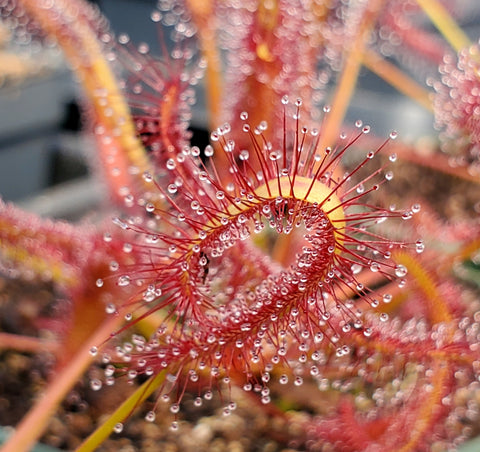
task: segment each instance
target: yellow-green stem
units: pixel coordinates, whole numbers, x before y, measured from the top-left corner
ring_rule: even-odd
[[[438,0],[417,0],[418,5],[422,8],[435,26],[454,49],[458,52],[462,49],[470,45],[470,41],[468,37],[461,29],[443,5]]]
[[[345,55],[345,61],[339,81],[337,85],[331,101],[331,110],[326,118],[318,144],[318,152],[322,152],[325,147],[332,146],[336,140],[343,120],[351,99],[353,95],[361,66],[363,53],[371,30],[375,23],[379,11],[384,0],[371,0],[365,8],[357,33],[352,44],[348,49]]]
[[[395,66],[384,59],[372,50],[366,49],[364,52],[362,59],[363,64],[371,71],[383,79],[400,92],[413,100],[430,112],[433,112],[433,107],[431,97],[429,92]]]
[[[164,373],[161,372],[147,381],[141,386],[100,426],[76,449],[76,452],[90,452],[96,450],[98,446],[102,444],[110,435],[117,424],[123,422],[130,416],[134,409],[140,405],[144,401],[155,391],[164,380]]]

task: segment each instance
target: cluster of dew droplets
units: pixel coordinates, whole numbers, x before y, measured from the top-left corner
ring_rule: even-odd
[[[196,42],[196,29],[187,10],[177,2],[164,1],[158,3],[158,9],[152,12],[151,19],[158,26],[159,32],[169,45],[152,48],[144,42],[134,47],[128,35],[122,33],[118,38],[118,58],[127,71],[125,78],[126,95],[133,117],[137,132],[144,145],[151,153],[157,165],[162,167],[168,155],[172,155],[178,150],[188,145],[191,135],[188,129],[192,116],[192,108],[196,101],[195,88],[203,76],[205,67]]]
[[[390,212],[380,213],[373,223],[376,225],[382,225],[391,216],[400,216],[403,220],[407,220],[411,219],[413,215],[421,211],[421,205],[414,203],[409,209],[402,211],[395,211],[395,205],[390,206]],[[401,289],[406,283],[405,277],[409,271],[403,264],[390,264],[395,277],[398,278],[398,285]],[[374,258],[369,265],[369,270],[374,273],[381,271],[384,267],[379,261]],[[425,248],[423,239],[418,239],[413,245],[416,253],[421,255]],[[360,263],[354,263],[351,267],[352,275],[358,274],[365,268]],[[384,174],[385,183],[391,181],[394,176],[393,171],[385,169]],[[362,120],[357,120],[355,126],[361,129],[365,133],[369,133],[370,129],[369,126],[363,126]],[[363,182],[356,184],[356,192],[361,195],[366,192],[366,188]],[[391,258],[391,251],[387,248],[382,257],[388,262]],[[373,159],[378,151],[369,151],[366,155],[366,159]],[[388,293],[382,296],[383,303],[389,303],[392,298]],[[378,298],[374,298],[370,304],[374,309],[379,306]],[[392,131],[389,136],[389,140],[395,140],[399,134],[395,131]],[[397,159],[397,155],[394,153],[389,156],[389,162],[394,163]],[[357,251],[365,251],[365,245],[360,243],[356,247]],[[388,315],[384,313],[380,315],[380,320],[384,321],[388,319]],[[365,331],[365,335],[369,336],[372,330],[367,328]],[[373,190],[379,189],[379,183],[372,186]],[[376,250],[374,256],[380,254]]]
[[[440,136],[442,149],[451,155],[451,166],[467,166],[471,174],[479,176],[480,172],[480,85],[478,75],[480,68],[479,60],[480,52],[480,45],[477,43],[469,47],[462,49],[457,56],[448,54],[444,56],[443,64],[439,67],[441,80],[429,80],[429,84],[433,86],[436,92],[434,99],[435,119],[436,125],[441,131]]]
[[[341,392],[354,392],[357,415],[366,419],[374,413],[375,418],[379,419],[383,416],[390,417],[393,409],[399,410],[392,422],[403,426],[415,421],[420,405],[419,400],[427,400],[431,397],[445,417],[436,421],[434,432],[426,431],[429,436],[433,433],[439,445],[459,444],[471,436],[480,417],[480,385],[478,380],[480,373],[480,366],[478,358],[480,331],[480,312],[476,311],[472,317],[466,315],[456,320],[454,341],[458,350],[451,354],[447,352],[441,359],[442,365],[450,368],[450,382],[442,382],[442,387],[436,387],[441,383],[436,382],[435,361],[440,360],[435,356],[440,350],[447,349],[452,344],[451,325],[442,322],[431,326],[425,318],[411,318],[405,322],[398,318],[387,325],[377,324],[375,330],[377,335],[387,347],[382,351],[371,349],[359,349],[355,361],[355,371],[353,375],[333,380],[324,378],[319,381],[319,390],[334,389]],[[326,429],[335,418],[319,420],[317,435],[322,436],[322,422]],[[344,368],[346,376],[350,374],[348,362]],[[388,443],[389,439],[384,436],[377,439]],[[435,399],[444,392],[445,394],[439,402]],[[348,437],[341,435],[338,440]],[[426,435],[426,442],[431,442]],[[478,299],[475,304],[478,308]]]

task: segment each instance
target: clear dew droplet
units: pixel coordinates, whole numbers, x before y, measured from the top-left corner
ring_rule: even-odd
[[[121,433],[123,430],[123,425],[122,423],[118,423],[113,427],[113,431],[116,433]]]
[[[243,390],[247,392],[251,391],[252,389],[252,384],[250,383],[245,383],[243,386]]]
[[[90,348],[90,353],[92,356],[96,356],[98,353],[98,348],[95,346],[94,346]]]
[[[113,224],[114,224],[124,230],[126,230],[128,229],[128,225],[124,221],[117,217],[116,217],[112,219]]]
[[[138,52],[142,54],[147,54],[149,51],[149,47],[147,43],[140,43],[138,47]]]
[[[155,412],[153,411],[149,411],[145,416],[145,420],[149,422],[153,422],[155,420],[156,416]]]
[[[108,314],[112,314],[116,312],[116,308],[114,304],[112,303],[108,303],[105,308],[105,312]]]
[[[393,297],[392,296],[391,294],[387,293],[388,294],[384,294],[382,298],[384,303],[388,304],[389,303],[391,302]]]
[[[239,153],[238,157],[240,160],[245,161],[249,159],[249,151],[247,150],[243,150]]]
[[[101,287],[102,287],[104,283],[103,279],[100,278],[96,280],[96,286],[100,288]]]
[[[412,205],[411,209],[412,213],[416,213],[420,212],[421,208],[421,205],[417,203],[417,204]]]
[[[303,383],[303,378],[299,376],[297,376],[294,381],[294,385],[297,386],[301,386]]]
[[[128,286],[130,283],[130,277],[127,275],[123,275],[118,278],[117,283],[120,286],[125,287],[123,286]]]
[[[90,382],[90,386],[92,390],[97,391],[101,389],[102,387],[102,382],[98,379],[92,379]]]
[[[352,264],[351,267],[352,274],[355,275],[359,274],[361,272],[363,267],[359,264],[355,263],[356,264]]]
[[[120,34],[118,38],[118,42],[121,44],[127,44],[130,40],[130,38],[127,34],[123,33],[121,34]]]
[[[162,14],[158,11],[153,11],[150,16],[152,21],[157,23],[161,20],[162,16]]]
[[[389,137],[391,138],[389,139],[395,140],[397,138],[398,134],[398,132],[393,130],[392,132],[391,130]]]
[[[149,213],[151,213],[155,211],[155,207],[153,203],[147,203],[145,207],[145,210]]]
[[[397,265],[395,268],[395,275],[398,277],[404,277],[408,272],[407,268],[403,265]]]
[[[416,252],[420,254],[421,252],[422,254],[425,249],[425,246],[423,240],[419,239],[420,240],[417,240],[415,244]]]
[[[152,182],[153,180],[153,176],[148,172],[144,172],[142,178],[143,176],[144,181],[148,183]]]
[[[214,150],[212,146],[210,145],[208,145],[205,147],[204,154],[206,157],[212,157],[214,153]]]

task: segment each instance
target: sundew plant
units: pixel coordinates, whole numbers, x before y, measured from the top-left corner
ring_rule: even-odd
[[[81,451],[101,450],[108,437],[128,437],[128,423],[141,412],[143,426],[157,425],[174,438],[190,434],[196,415],[210,409],[222,417],[232,416],[246,406],[296,428],[282,432],[282,448],[319,451],[450,451],[479,434],[480,372],[480,324],[479,123],[480,107],[479,48],[457,25],[469,8],[468,2],[431,0],[287,1],[161,0],[150,16],[161,40],[158,53],[124,34],[114,35],[101,11],[81,0],[0,0],[1,17],[19,48],[39,43],[60,49],[80,86],[84,131],[93,147],[88,152],[93,173],[106,185],[105,202],[98,207],[94,221],[73,224],[41,218],[8,203],[0,203],[0,259],[2,271],[9,279],[49,281],[58,297],[53,316],[32,332],[0,332],[1,357],[10,351],[50,357],[48,380],[2,448],[2,452],[30,451],[79,380],[88,382],[88,391],[101,393],[115,387],[128,388],[123,402],[98,419],[79,445],[65,442],[60,446]],[[368,70],[430,114],[433,133],[412,144],[392,129],[383,137],[360,119],[350,124],[345,118],[359,79]],[[209,143],[199,146],[190,128],[199,89],[205,94]],[[392,106],[382,102],[386,115]]]

